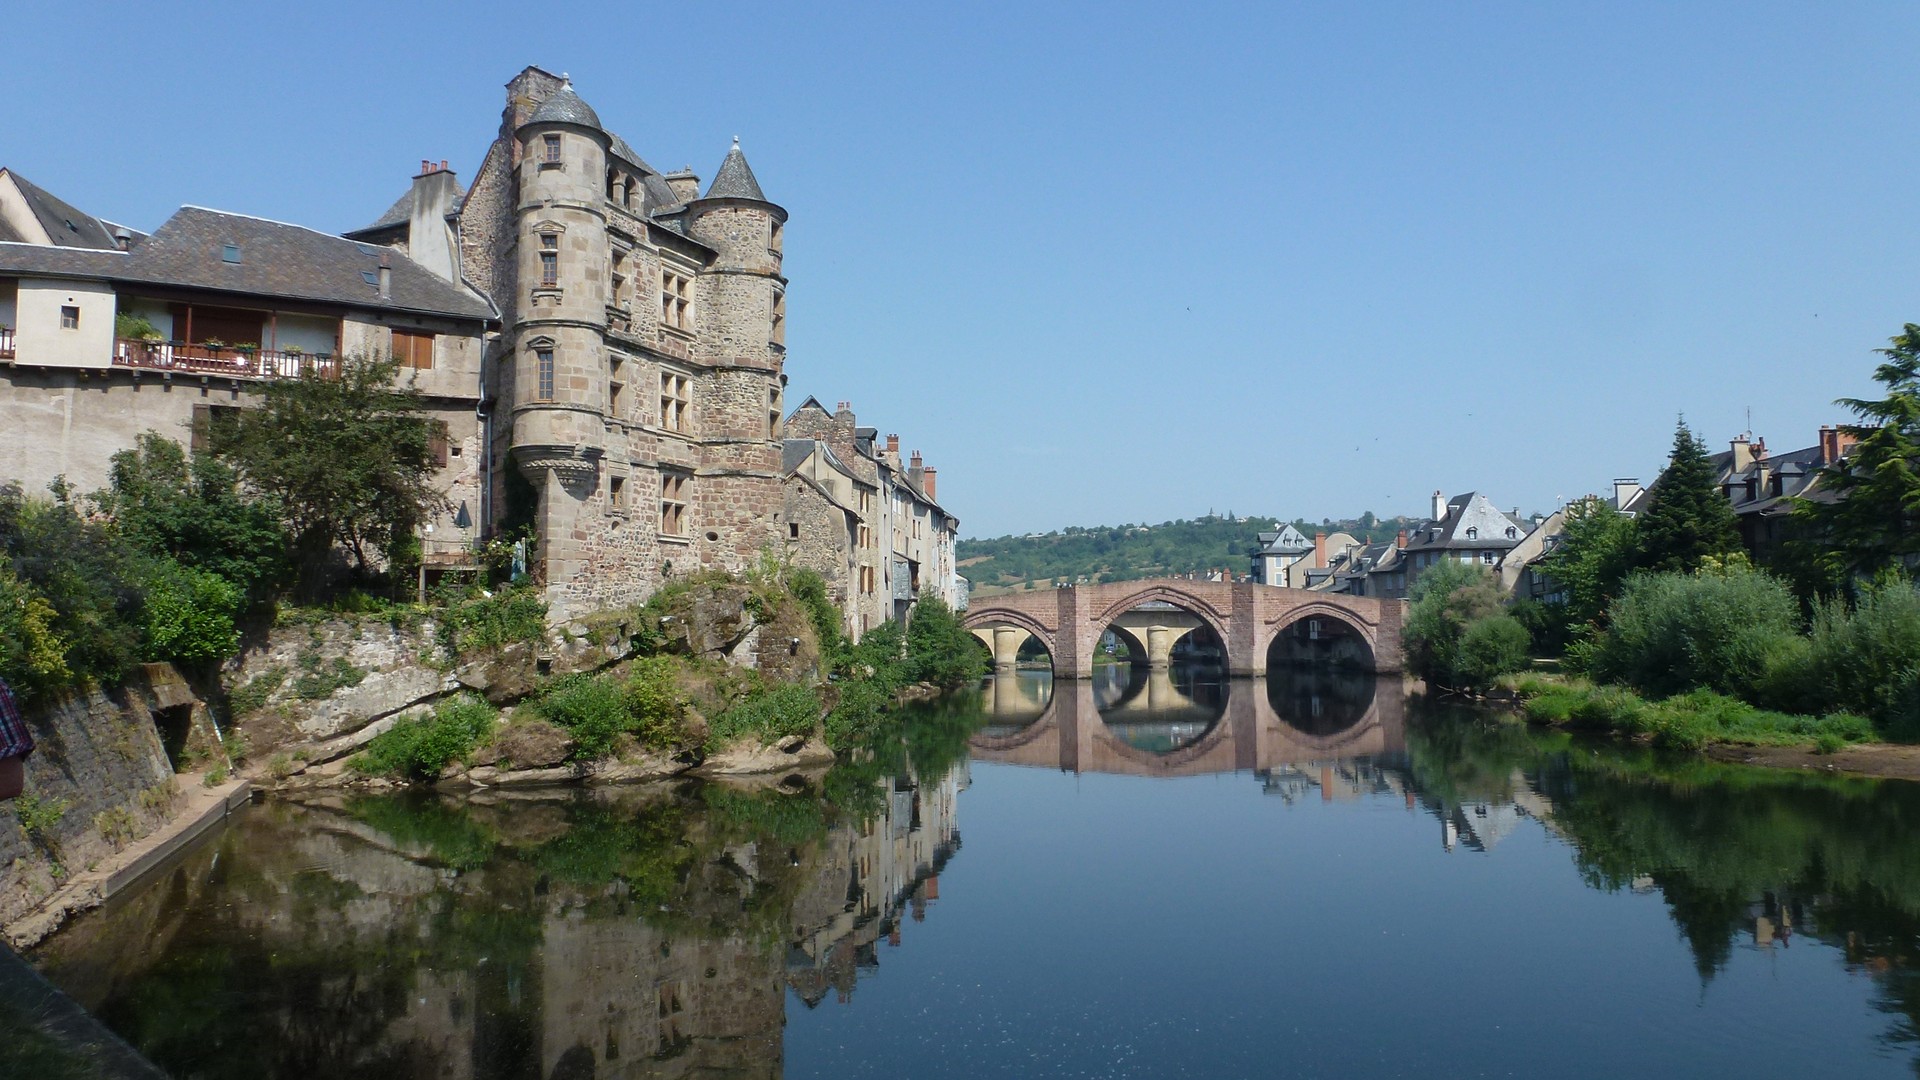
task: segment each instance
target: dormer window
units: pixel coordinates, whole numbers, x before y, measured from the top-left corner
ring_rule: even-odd
[[[1477,527],[1470,527],[1466,529],[1465,534],[1466,539],[1471,540],[1477,539],[1478,532]]]
[[[1505,536],[1510,539],[1514,539],[1517,538],[1517,528],[1510,526],[1505,529]]]
[[[549,164],[557,164],[561,162],[561,136],[557,134],[548,134],[543,136],[543,162]]]
[[[240,246],[232,244],[227,244],[222,246],[222,262],[230,264],[240,264],[242,260]]]

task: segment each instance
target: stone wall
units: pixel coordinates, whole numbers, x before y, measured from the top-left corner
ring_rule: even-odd
[[[84,870],[162,823],[175,800],[173,772],[155,722],[198,707],[190,689],[169,665],[150,665],[144,673],[114,692],[96,690],[39,703],[24,711],[38,748],[28,759],[25,795],[0,816],[0,925],[26,914],[73,872]],[[29,836],[23,822],[39,818],[47,823],[35,836]]]

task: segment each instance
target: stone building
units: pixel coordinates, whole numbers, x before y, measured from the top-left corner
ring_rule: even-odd
[[[260,218],[189,206],[181,208],[149,236],[85,213],[5,169],[0,169],[0,480],[39,494],[59,476],[80,494],[106,486],[112,456],[150,430],[186,443],[198,441],[219,410],[246,406],[266,381],[314,367],[324,372],[343,355],[396,353],[440,428],[438,485],[450,507],[423,540],[431,561],[464,559],[486,518],[486,457],[479,416],[481,353],[493,312],[485,298],[395,250]]]
[[[781,542],[785,289],[781,268],[786,211],[765,198],[736,140],[703,194],[692,172],[658,172],[606,126],[565,78],[530,66],[509,81],[501,125],[468,190],[442,169],[425,175],[380,219],[349,236],[405,249],[414,259],[456,274],[491,299],[501,318],[485,362],[496,519],[509,527],[530,527],[537,540],[532,564],[556,620],[643,600],[669,577],[707,568],[736,570]]]
[[[884,621],[905,619],[913,603],[924,595],[936,595],[957,610],[967,607],[967,582],[957,574],[954,551],[959,521],[936,502],[937,470],[925,466],[918,451],[902,462],[898,435],[879,441],[877,429],[859,426],[849,403],[841,401],[832,413],[810,396],[786,420],[783,517],[787,549],[795,563],[819,571],[847,615],[848,631],[854,638]]]

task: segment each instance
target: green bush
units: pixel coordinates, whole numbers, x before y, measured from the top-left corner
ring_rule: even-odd
[[[1612,608],[1610,625],[1597,641],[1591,661],[1592,674],[1601,681],[1623,683],[1649,695],[1666,696],[1702,687],[1728,694],[1751,693],[1766,672],[1769,663],[1796,634],[1798,603],[1784,584],[1764,573],[1737,566],[1695,574],[1665,573],[1633,576]]]
[[[1431,684],[1449,689],[1474,690],[1491,687],[1499,677],[1525,667],[1529,636],[1524,626],[1504,611],[1499,583],[1480,565],[1443,561],[1422,572],[1412,588],[1403,634],[1409,669]]]
[[[864,743],[883,729],[886,710],[892,697],[873,680],[849,680],[839,685],[839,699],[824,721],[824,731],[827,744],[837,752],[844,752]]]
[[[541,590],[537,586],[526,585],[507,588],[491,595],[479,594],[449,604],[437,616],[442,645],[450,655],[458,657],[515,643],[536,644],[542,640],[546,627],[547,606]]]
[[[24,497],[17,485],[0,486],[0,564],[5,564],[24,591],[44,601],[40,639],[43,644],[56,640],[66,647],[61,662],[67,670],[67,684],[116,683],[141,659],[143,631],[141,575],[144,559],[118,540],[107,523],[82,516],[68,498],[67,488],[57,484],[56,500]]]
[[[145,654],[148,658],[196,666],[216,664],[232,655],[238,648],[239,634],[235,619],[243,603],[240,589],[215,573],[185,566],[169,558],[156,559],[145,581]]]
[[[1530,642],[1529,630],[1512,615],[1500,614],[1476,620],[1465,626],[1460,639],[1456,663],[1463,683],[1482,688],[1493,685],[1500,677],[1520,670],[1527,665]]]
[[[939,596],[927,595],[916,602],[905,632],[905,645],[908,680],[926,682],[945,689],[954,689],[978,680],[987,673],[986,657],[971,634],[965,630],[948,605]]]
[[[389,730],[374,738],[353,762],[360,771],[424,781],[435,780],[450,762],[467,759],[491,734],[497,721],[497,710],[475,697],[463,697],[442,702],[427,716],[400,720]]]
[[[791,735],[811,735],[821,719],[821,703],[818,693],[810,687],[793,684],[781,684],[752,695],[719,715],[710,722],[706,744],[710,753],[742,738],[751,737],[766,745]]]
[[[805,610],[818,638],[822,655],[831,658],[839,655],[845,648],[842,613],[829,596],[825,579],[815,571],[802,568],[789,568],[783,577],[787,591]]]
[[[611,676],[578,674],[563,677],[550,684],[533,703],[534,710],[543,718],[568,731],[576,743],[575,757],[584,761],[612,755],[621,734],[631,735],[644,746],[665,751],[678,747],[686,705],[675,683],[679,663],[672,657],[652,657],[637,662],[625,683]]]
[[[66,662],[67,645],[54,629],[58,616],[49,602],[16,577],[4,563],[0,563],[0,674],[23,702],[29,702],[65,688],[73,683],[73,675]]]
[[[1838,599],[1823,604],[1816,612],[1810,636],[1809,667],[1821,676],[1827,704],[1869,716],[1890,736],[1904,739],[1920,738],[1920,590],[1906,580],[1886,579],[1865,588],[1851,609]]]

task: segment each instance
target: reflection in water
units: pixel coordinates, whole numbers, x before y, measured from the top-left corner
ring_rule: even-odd
[[[256,807],[178,867],[58,935],[36,959],[58,983],[176,1075],[528,1078],[832,1075],[1268,1074],[1275,1022],[1287,1024],[1289,1062],[1311,1075],[1527,1075],[1548,1059],[1557,1075],[1890,1075],[1910,1072],[1919,1030],[1920,786],[1759,770],[1544,734],[1468,711],[1412,706],[1389,683],[1228,693],[1213,735],[1166,754],[1147,753],[1115,736],[1088,682],[1049,684],[1025,674],[926,709],[898,742],[836,769],[809,794],[689,786],[483,795],[464,800],[368,797]],[[1153,784],[964,762],[968,736],[976,757],[1087,773],[1245,774],[1223,783]],[[1222,935],[1140,912],[1178,910],[1202,903]],[[909,924],[938,900],[945,872],[952,916],[922,935]],[[966,859],[958,862],[957,797],[974,779]],[[906,933],[888,984],[859,984]],[[1107,1070],[1099,1054],[1123,1041],[1133,1064]],[[1352,1055],[1356,1016],[1381,1052]],[[1234,1008],[1220,1011],[1203,990],[1232,983]],[[1315,721],[1365,702],[1349,727]]]
[[[899,945],[903,908],[919,920],[938,895],[938,874],[958,846],[954,802],[968,781],[964,764],[923,785],[906,775],[872,789],[865,815],[844,815],[818,796],[693,786],[576,793],[565,788],[455,800],[386,796],[267,806],[246,812],[224,835],[128,902],[84,920],[54,939],[39,959],[50,977],[171,1073],[197,1077],[532,1077],[779,1076],[785,987],[810,1004],[831,993],[847,1001],[883,936]]]
[[[1273,710],[1295,729],[1313,735],[1332,735],[1352,727],[1363,719],[1373,706],[1376,687],[1380,679],[1372,673],[1349,667],[1288,665],[1271,670],[1266,679],[1265,693]]]
[[[1175,664],[1165,670],[1127,665],[1112,665],[1095,668],[1092,690],[1100,717],[1115,736],[1127,745],[1149,753],[1164,754],[1198,742],[1224,715],[1228,684],[1217,665]]]

